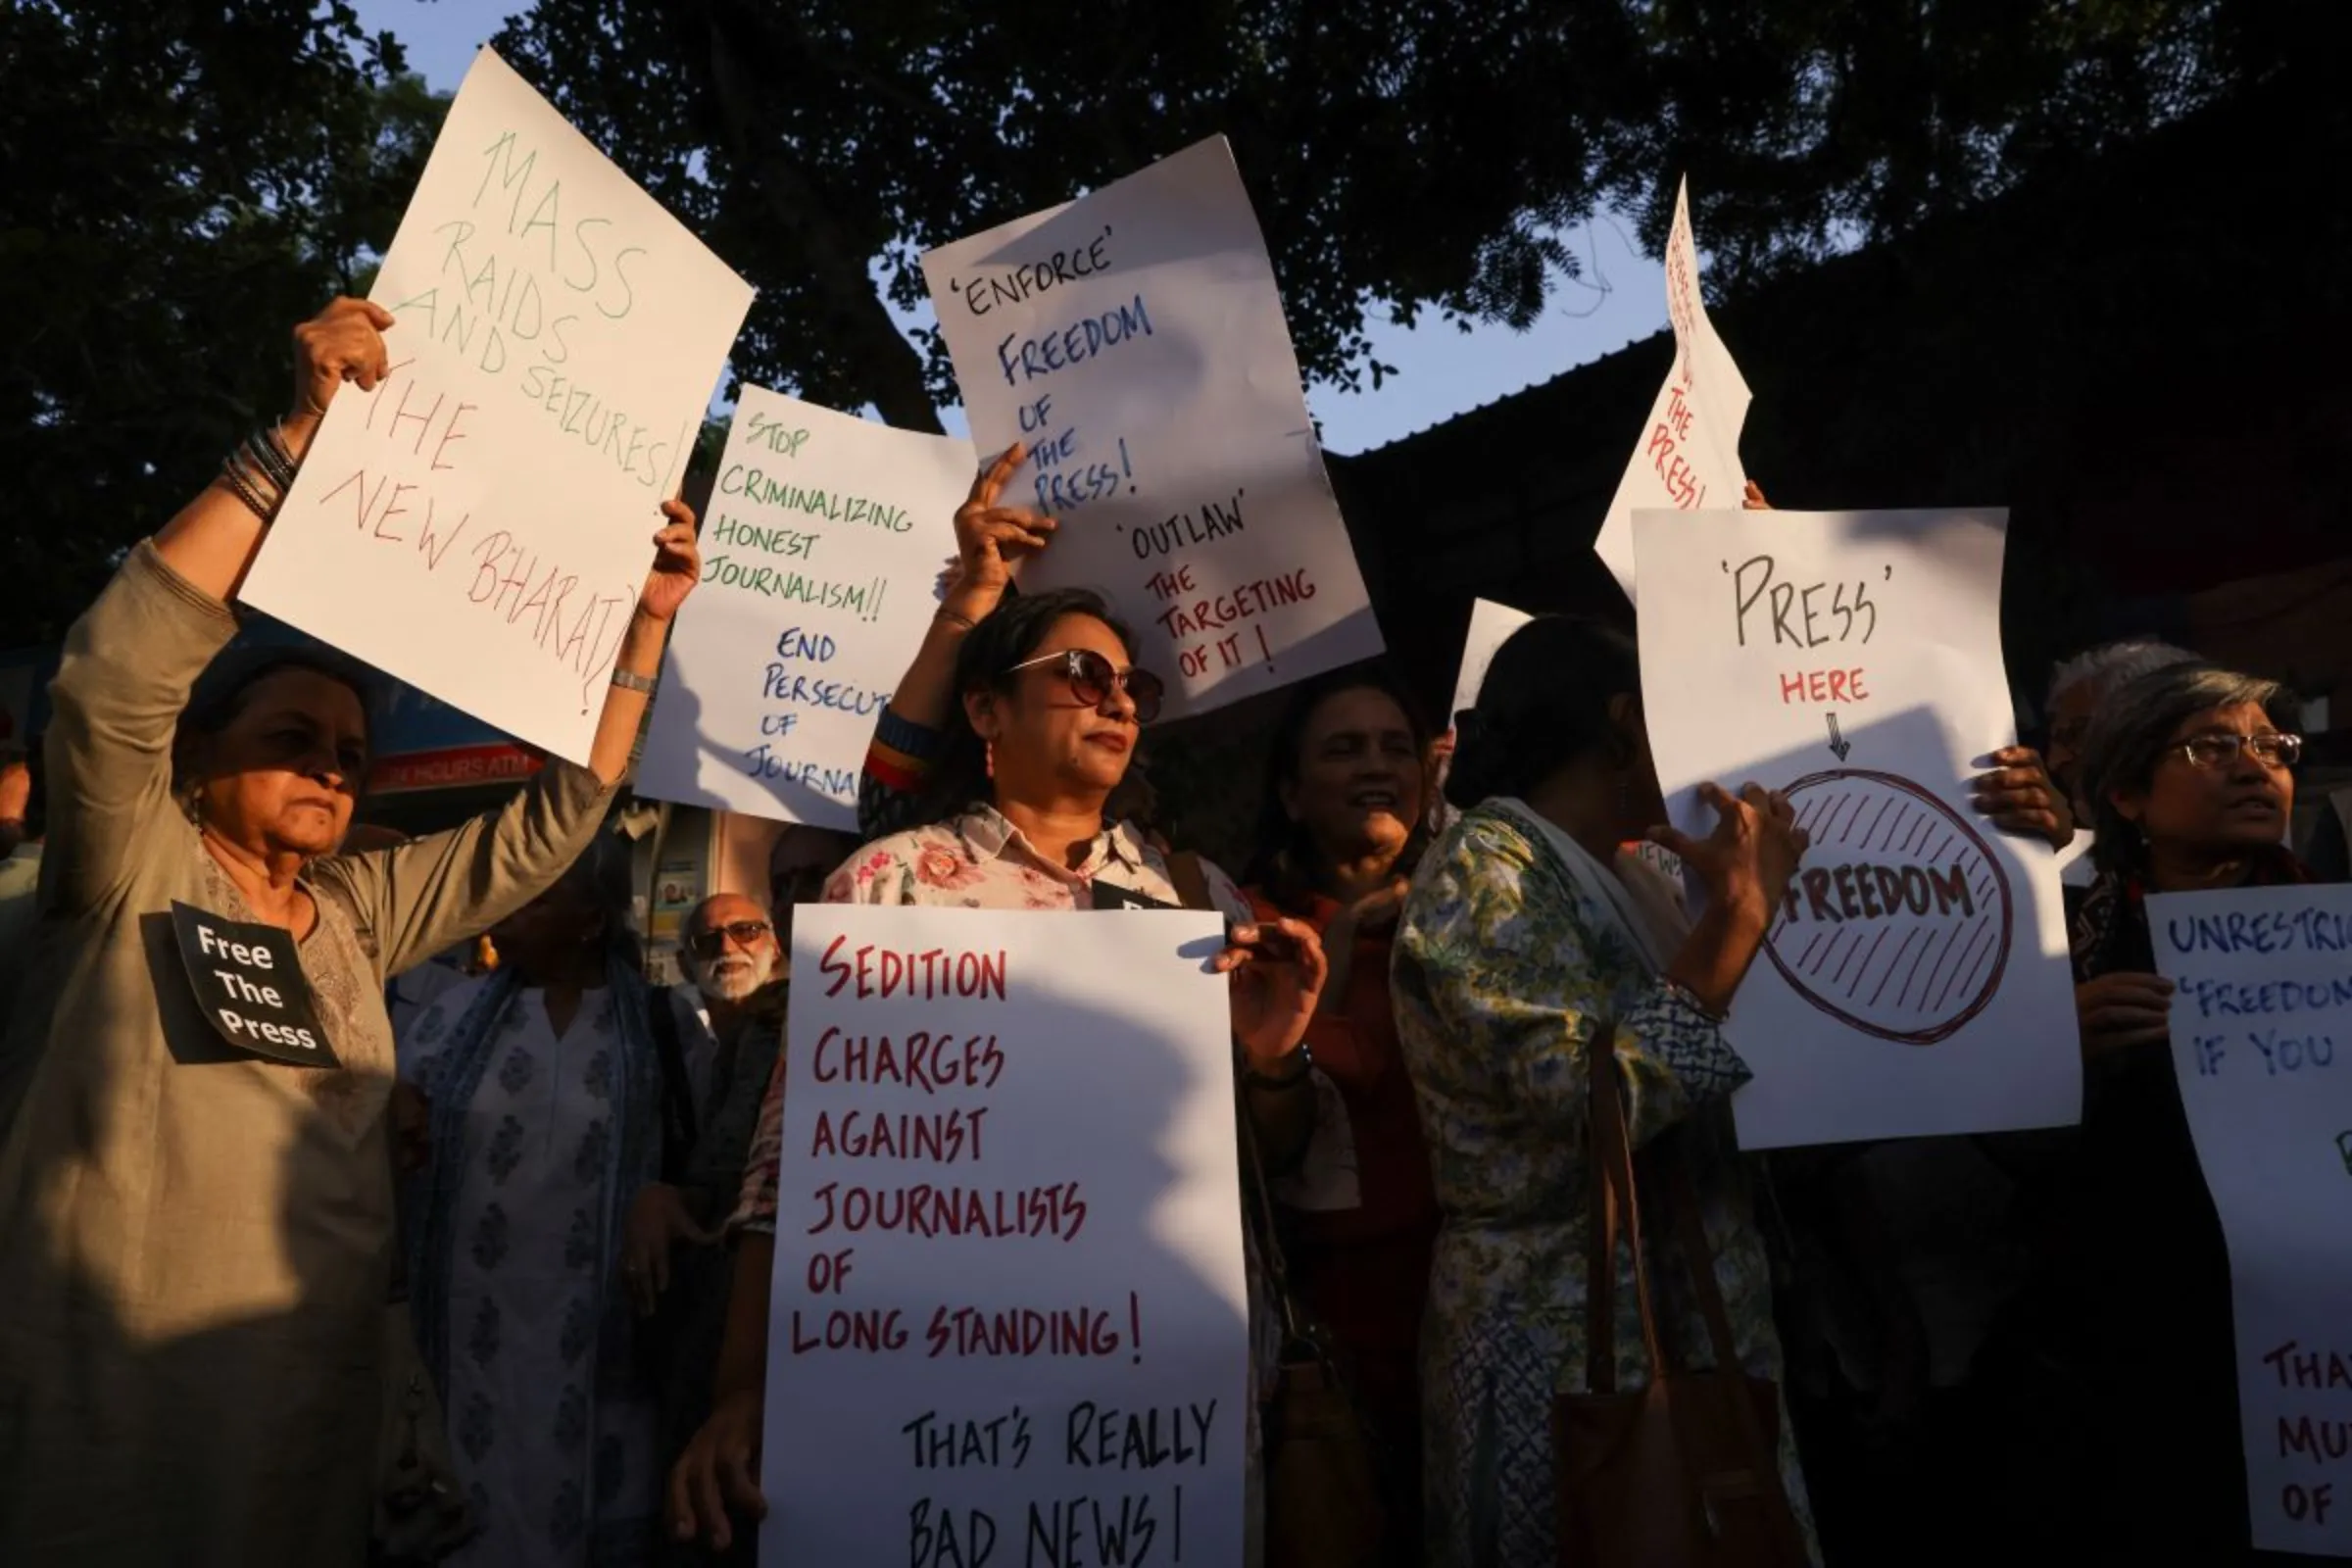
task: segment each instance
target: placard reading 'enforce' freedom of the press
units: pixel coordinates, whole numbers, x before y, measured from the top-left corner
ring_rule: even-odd
[[[2176,984],[2170,1009],[2173,1067],[2202,1170],[2227,1239],[2252,1543],[2263,1550],[2352,1558],[2352,887],[2302,886],[2151,896],[2145,904],[2158,971]]]
[[[241,593],[247,602],[509,733],[576,762],[586,762],[615,655],[654,558],[652,546],[753,291],[486,48],[466,74],[370,295],[396,318],[385,336],[392,373],[368,394],[348,386],[336,397]]]
[[[1638,601],[1632,515],[1641,509],[1738,508],[1743,503],[1745,480],[1737,446],[1752,395],[1707,315],[1699,284],[1699,265],[1689,213],[1687,180],[1680,183],[1665,260],[1667,304],[1677,354],[1595,539],[1594,548],[1630,601]]]
[[[978,448],[986,455],[1023,441],[1031,454],[1003,498],[1060,519],[1053,545],[1021,570],[1024,589],[1080,585],[1104,591],[1142,638],[1137,661],[1168,681],[1170,717],[1207,710],[1382,652],[1379,632],[1321,458],[1264,242],[1225,139],[1215,136],[1075,201],[927,252],[922,264]]]
[[[1216,913],[984,912],[932,906],[805,906],[796,915],[767,1382],[767,1422],[760,1552],[763,1564],[1239,1564],[1242,1560],[1248,1338],[1227,983],[1205,966],[1224,939]]]
[[[936,606],[940,563],[956,554],[953,516],[972,481],[972,448],[960,439],[907,432],[747,385],[742,390],[701,536],[704,580],[678,615],[651,720],[636,789],[639,795],[855,832],[858,780],[880,710],[916,653]]]
[[[1974,810],[1970,782],[1983,759],[2016,740],[1996,620],[2006,515],[1997,510],[1819,514],[1638,512],[1633,525],[1643,589],[1639,640],[1647,733],[1673,823],[1703,838],[1717,819],[1694,792],[1706,780],[1736,792],[1748,781],[1788,793],[1812,843],[1732,1009],[1726,1036],[1756,1074],[1733,1101],[1742,1148],[2039,1128],[2078,1120],[2081,1085],[2075,1051],[2073,992],[2054,854],[2047,842],[2005,835]]]

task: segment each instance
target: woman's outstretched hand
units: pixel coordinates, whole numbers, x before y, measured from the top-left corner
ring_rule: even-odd
[[[642,590],[637,611],[648,618],[664,624],[670,621],[700,579],[702,570],[694,511],[678,500],[664,502],[661,509],[667,522],[653,538],[657,556]]]
[[[346,297],[336,299],[318,315],[294,329],[294,392],[290,412],[279,429],[293,455],[301,457],[336,393],[347,380],[369,392],[390,374],[389,351],[383,334],[395,326],[391,313],[368,300]]]
[[[2076,826],[2070,807],[2049,776],[2040,754],[2032,747],[2014,746],[1993,753],[1984,760],[1991,770],[1973,779],[1975,808],[2008,834],[2044,840],[2057,849],[2066,849],[2073,841]]]
[[[1254,1065],[1270,1064],[1293,1052],[1304,1037],[1328,976],[1328,960],[1314,928],[1302,920],[1287,917],[1236,927],[1229,933],[1228,946],[1214,956],[1211,967],[1228,976],[1233,1034]]]
[[[1737,799],[1712,782],[1699,785],[1699,796],[1718,813],[1714,832],[1698,839],[1665,824],[1649,830],[1648,839],[1672,852],[1700,878],[1710,905],[1752,918],[1759,930],[1768,925],[1810,841],[1808,831],[1796,825],[1794,809],[1786,795],[1748,783]]]
[[[977,620],[993,611],[1007,587],[1017,563],[1046,548],[1057,524],[1054,519],[1028,509],[999,505],[1003,490],[1027,456],[1026,445],[1016,442],[978,473],[966,500],[954,516],[958,555],[957,573],[949,591],[950,607]]]

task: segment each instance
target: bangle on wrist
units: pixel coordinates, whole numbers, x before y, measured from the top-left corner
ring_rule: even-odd
[[[656,690],[656,680],[615,666],[611,677],[611,684],[614,687],[651,696]]]
[[[947,622],[960,627],[967,632],[975,630],[977,623],[973,618],[947,608],[943,605],[935,612],[934,618],[935,622]]]
[[[1277,1073],[1262,1071],[1253,1060],[1246,1064],[1245,1077],[1252,1086],[1276,1090],[1292,1089],[1305,1083],[1311,1075],[1313,1065],[1311,1052],[1306,1042],[1302,1041],[1282,1059],[1285,1063],[1296,1063],[1295,1068]]]

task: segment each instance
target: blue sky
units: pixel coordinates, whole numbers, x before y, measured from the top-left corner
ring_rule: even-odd
[[[1378,390],[1350,394],[1326,386],[1310,387],[1309,400],[1328,450],[1347,455],[1382,445],[1606,355],[1666,327],[1662,267],[1635,250],[1624,228],[1603,217],[1570,239],[1585,263],[1586,278],[1561,283],[1537,325],[1522,334],[1500,326],[1482,326],[1466,334],[1433,318],[1417,330],[1376,325],[1371,334],[1378,359],[1401,372]],[[455,89],[476,50],[517,5],[517,0],[354,0],[366,27],[390,31],[407,46],[410,63],[435,89]],[[961,432],[960,411],[945,411],[951,428]]]

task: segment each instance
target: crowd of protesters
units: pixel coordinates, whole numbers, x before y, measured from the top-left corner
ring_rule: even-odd
[[[2249,1561],[2225,1248],[2187,1135],[2143,903],[2147,894],[2344,877],[2340,816],[2298,858],[2288,843],[2299,710],[2278,683],[2145,640],[2089,651],[2055,674],[2043,746],[1985,758],[1973,793],[1993,826],[2064,866],[2078,1003],[2047,1048],[2081,1054],[2086,1093],[2080,1128],[1743,1155],[1729,1102],[1750,1073],[1722,1025],[1808,842],[1785,797],[1737,779],[1706,787],[1711,833],[1665,829],[1634,642],[1598,620],[1539,615],[1497,651],[1470,709],[1433,727],[1393,672],[1360,665],[1296,687],[1270,735],[1254,838],[1238,880],[1165,839],[1138,756],[1164,690],[1111,607],[1088,592],[1018,593],[1014,568],[1053,544],[1054,521],[1000,500],[1020,449],[989,464],[955,520],[959,554],[919,652],[881,715],[862,780],[859,837],[794,827],[777,842],[769,890],[713,895],[684,919],[685,986],[652,987],[631,922],[627,845],[607,828],[670,623],[701,572],[692,514],[666,505],[586,768],[552,760],[505,806],[416,841],[353,826],[371,756],[369,676],[328,656],[244,648],[231,604],[279,496],[338,389],[387,374],[383,312],[343,300],[301,329],[294,407],[125,562],[71,633],[50,698],[36,832],[23,759],[0,771],[0,1559],[11,1563],[751,1562],[763,1431],[824,1413],[767,1408],[767,1350],[794,906],[827,901],[1019,911],[1093,908],[1098,887],[1226,914],[1237,1102],[1272,1230],[1246,1224],[1256,1386],[1270,1393],[1279,1350],[1268,1253],[1329,1339],[1380,1468],[1378,1525],[1335,1517],[1302,1528],[1364,1537],[1362,1563],[1515,1568],[1558,1561],[1553,1402],[1606,1363],[1626,1388],[1649,1373],[1640,1312],[1592,1343],[1588,1291],[1636,1292],[1631,1253],[1591,1274],[1594,1036],[1602,1029],[1633,1145],[1679,1152],[1734,1354],[1782,1392],[1775,1463],[1804,1555],[1815,1562]],[[290,939],[332,1054],[308,1066],[229,1050],[176,977],[175,907]],[[1255,1407],[1248,1446],[1250,1561],[1323,1561],[1269,1486]],[[1705,889],[1693,918],[1661,859]]]

